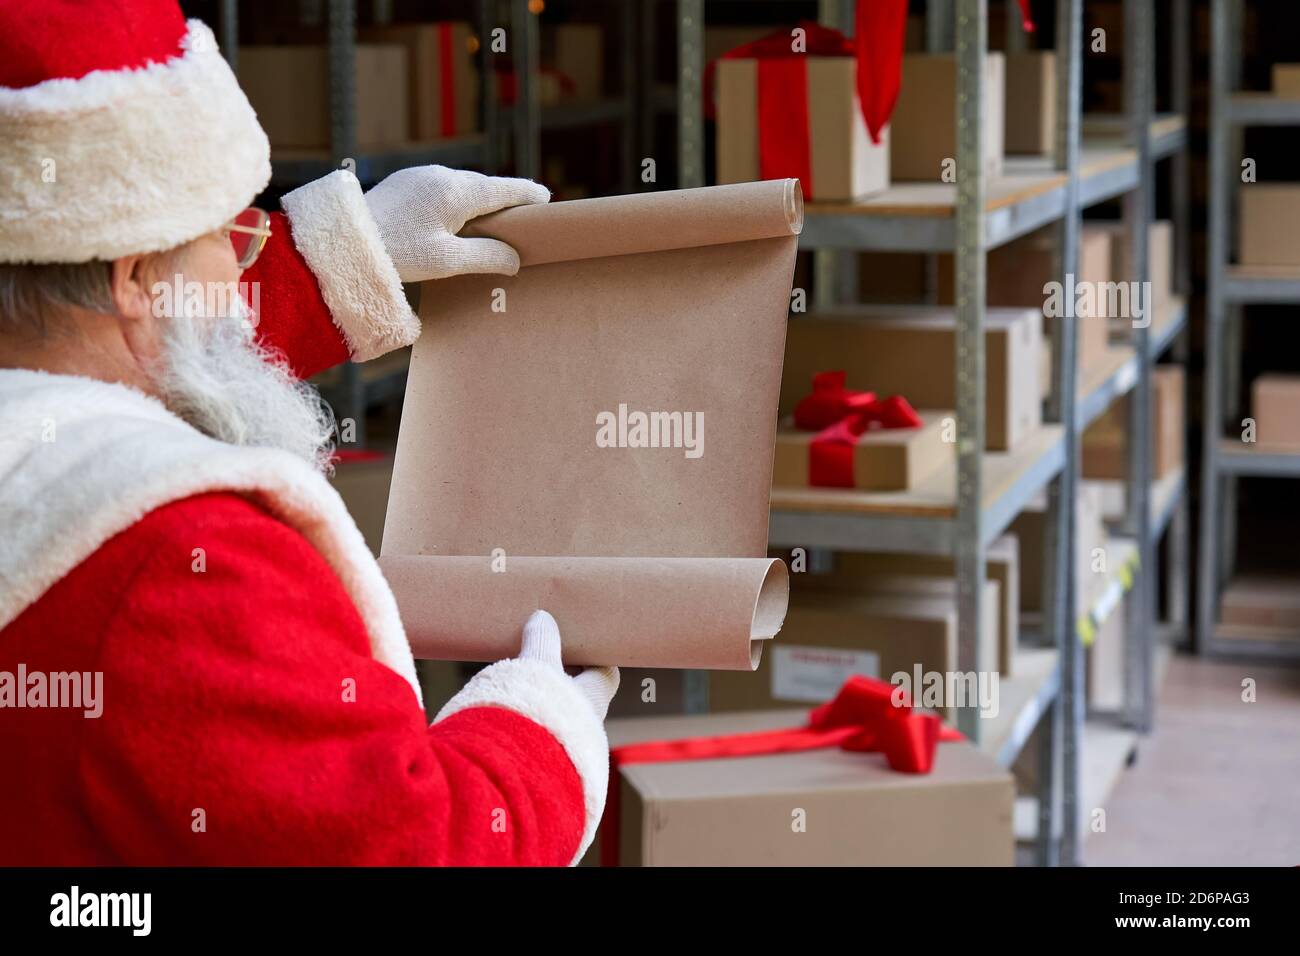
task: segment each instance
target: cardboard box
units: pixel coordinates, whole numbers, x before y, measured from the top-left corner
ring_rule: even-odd
[[[902,394],[915,408],[956,408],[955,313],[950,309],[932,307],[862,306],[837,308],[790,320],[781,395],[781,413],[790,414],[798,400],[808,393],[814,373],[834,369],[846,369],[848,388],[873,391],[880,395]],[[1010,450],[1042,424],[1038,374],[1041,339],[1041,312],[1023,309],[991,309],[986,312],[986,447],[990,450]]]
[[[1300,580],[1293,574],[1243,574],[1234,577],[1224,589],[1220,603],[1220,621],[1224,626],[1273,631],[1292,631],[1300,638]]]
[[[324,46],[248,46],[239,50],[239,81],[268,136],[272,148],[330,149],[330,117],[328,51]],[[358,44],[355,50],[356,146],[363,149],[404,144],[410,139],[408,57],[406,47],[396,44]]]
[[[901,575],[872,592],[867,588],[850,593],[792,582],[793,591],[785,623],[755,672],[710,672],[710,708],[717,713],[781,707],[808,707],[832,698],[847,678],[856,672],[887,680],[900,671],[910,676],[918,665],[923,672],[951,673],[958,670],[956,589],[954,580]],[[985,580],[983,633],[989,642],[980,650],[984,661],[996,661],[999,590],[996,580]],[[940,711],[949,722],[956,719],[952,708]]]
[[[330,479],[372,552],[378,556],[382,539],[393,469],[393,457],[387,454],[355,460],[343,460],[336,463],[334,475]]]
[[[1097,486],[1084,481],[1077,485],[1076,504],[1075,567],[1076,606],[1082,613],[1106,584],[1107,576],[1092,570],[1095,549],[1105,549],[1108,540],[1102,514],[1102,490]],[[1019,540],[1020,609],[1025,612],[1041,612],[1045,572],[1048,568],[1045,551],[1046,511],[1046,495],[1041,496],[1015,518],[1009,529]]]
[[[1183,367],[1179,365],[1160,365],[1153,369],[1151,397],[1153,453],[1153,480],[1159,480],[1183,467],[1185,460],[1185,382]],[[1123,396],[1112,404],[1084,433],[1081,444],[1083,477],[1092,480],[1124,479],[1127,474],[1128,398]]]
[[[953,558],[940,555],[843,552],[836,554],[833,570],[822,573],[812,572],[794,576],[795,588],[817,587],[851,591],[857,589],[871,590],[873,581],[886,577],[903,575],[930,576],[952,579],[955,572]],[[1015,535],[1004,535],[993,542],[986,551],[986,578],[999,584],[999,601],[997,661],[1002,677],[1012,676],[1019,635],[1019,543]]]
[[[878,145],[871,141],[859,108],[855,84],[856,60],[850,57],[810,57],[806,59],[808,82],[808,107],[811,183],[802,183],[806,200],[846,201],[862,197],[889,187],[890,133],[886,128]],[[717,133],[716,160],[718,184],[744,182],[762,179],[759,150],[758,61],[753,59],[718,60],[716,76]]]
[[[1279,97],[1290,98],[1300,97],[1300,63],[1275,63],[1272,67],[1272,92]]]
[[[1270,373],[1256,377],[1252,384],[1252,414],[1256,423],[1256,441],[1261,444],[1275,444],[1300,445],[1300,375]]]
[[[589,23],[558,24],[553,28],[554,46],[554,68],[573,83],[572,99],[576,101],[593,101],[602,98],[604,89],[604,30],[599,24]]]
[[[1055,138],[1057,94],[1055,53],[1050,51],[1007,52],[1005,63],[1006,102],[1005,107],[1005,150],[1007,154],[1053,155]]]
[[[986,260],[986,300],[988,305],[1032,307],[1042,313],[1047,303],[1047,283],[1061,281],[1056,271],[1055,254],[1058,242],[1058,229],[1048,227],[988,252]],[[1112,235],[1109,229],[1086,225],[1081,229],[1076,284],[1088,283],[1098,290],[1112,278]],[[1077,317],[1077,363],[1081,372],[1105,361],[1108,354],[1108,327],[1104,305],[1093,296],[1093,307]],[[954,300],[954,258],[950,253],[938,256],[937,275],[937,299],[942,304],[951,305]],[[1049,341],[1051,318],[1043,317],[1043,339]],[[1079,380],[1082,388],[1087,375],[1080,375]],[[1040,394],[1046,393],[1040,383]],[[1077,289],[1073,301],[1078,302]]]
[[[1257,183],[1245,184],[1239,191],[1240,206],[1238,260],[1240,264],[1260,266],[1300,266],[1300,244],[1295,241],[1296,224],[1300,219],[1300,183]]]
[[[952,411],[920,411],[923,425],[918,428],[886,429],[870,430],[861,435],[852,450],[852,475],[855,487],[864,490],[886,491],[911,489],[944,467],[952,464],[955,444],[944,441],[944,419],[953,416]],[[774,486],[809,487],[812,445],[818,433],[796,429],[792,420],[786,420],[777,430],[773,478]]]
[[[1172,222],[1168,220],[1155,220],[1148,227],[1148,271],[1155,314],[1151,317],[1153,322],[1158,323],[1173,293],[1174,245]],[[1111,238],[1111,258],[1110,277],[1115,282],[1130,281],[1128,230],[1122,223],[1090,223],[1086,229],[1107,231]],[[1133,316],[1119,316],[1112,325],[1130,324]]]
[[[1115,605],[1095,633],[1092,644],[1086,648],[1086,690],[1088,706],[1091,710],[1103,712],[1116,712],[1122,709],[1124,701],[1124,674],[1126,622],[1125,598]]]
[[[471,27],[465,22],[365,26],[358,28],[358,39],[365,44],[400,44],[407,52],[407,77],[410,138],[421,141],[476,132],[480,125],[479,107],[480,83],[471,48]],[[451,112],[443,117],[444,81],[449,76],[451,81]],[[443,46],[450,47],[451,57],[445,65],[442,58]]]
[[[627,866],[1011,866],[1015,860],[1012,821],[1014,785],[1010,774],[977,749],[964,742],[940,743],[931,774],[910,774],[891,771],[882,755],[831,748],[791,754],[633,765],[623,769],[620,782],[619,863]],[[611,746],[644,741],[742,733],[798,726],[797,713],[773,712],[618,720],[606,724]],[[582,862],[593,866],[599,859],[599,838]],[[793,826],[796,811],[807,827]]]
[[[835,570],[828,574],[811,573],[800,576],[793,586],[801,594],[813,599],[812,595],[825,592],[838,594],[882,597],[905,596],[940,599],[956,607],[957,589],[950,559],[944,568],[941,557],[931,565],[941,570],[926,573],[918,570],[929,556],[921,555],[894,556],[846,553],[838,555]],[[1006,609],[1002,585],[1008,567],[1003,561],[986,579],[986,584],[997,584],[997,590],[986,587],[985,599],[995,598],[997,609],[992,626],[983,628],[979,650],[982,669],[1003,672],[1001,650],[1004,640],[1002,622]],[[907,561],[892,560],[900,557],[917,559],[910,567]],[[1015,598],[1018,585],[1016,581],[1011,587],[1011,596]],[[1018,608],[1014,626],[1018,629]],[[888,678],[894,671],[881,675]]]
[[[955,161],[957,155],[956,140],[956,62],[954,54],[908,54],[903,57],[901,89],[890,126],[891,148],[890,162],[891,178],[896,181],[940,181],[947,161]],[[1005,61],[1002,53],[989,53],[986,58],[985,101],[983,106],[984,172],[989,178],[1001,175],[1004,145]]]

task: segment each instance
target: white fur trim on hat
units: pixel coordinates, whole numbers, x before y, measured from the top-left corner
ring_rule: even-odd
[[[51,79],[26,88],[0,88],[0,263],[74,263],[172,249],[220,227],[251,202],[270,179],[269,142],[207,26],[190,20],[179,57],[133,70],[96,70],[76,79]]]
[[[603,725],[585,696],[572,679],[556,666],[532,659],[512,659],[498,662],[483,669],[441,709],[434,723],[466,709],[484,706],[497,706],[517,712],[544,727],[564,748],[580,777],[584,793],[585,823],[581,842],[569,865],[576,865],[593,840],[604,810],[607,792],[609,765],[609,746]]]
[[[339,170],[286,194],[280,202],[291,224],[294,244],[312,270],[332,318],[347,341],[352,359],[363,362],[414,342],[420,333],[420,324],[404,294],[397,270],[385,249],[376,224],[364,200],[360,183],[350,171]]]

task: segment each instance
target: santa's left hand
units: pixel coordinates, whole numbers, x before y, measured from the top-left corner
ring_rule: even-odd
[[[513,205],[549,202],[550,194],[545,186],[526,179],[496,177],[434,165],[406,168],[390,175],[365,194],[365,200],[379,229],[381,239],[403,282],[416,282],[472,273],[517,274],[520,264],[517,252],[503,241],[487,238],[461,238],[456,235],[469,220]]]

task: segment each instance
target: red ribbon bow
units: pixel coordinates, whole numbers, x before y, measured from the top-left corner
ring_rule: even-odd
[[[792,49],[792,32],[785,29],[727,52],[722,59],[749,58],[758,60],[758,108],[760,179],[799,178],[806,197],[816,197],[812,181],[806,56],[855,56],[857,64],[856,87],[861,113],[873,142],[879,144],[896,104],[901,86],[901,73],[909,0],[856,0],[854,37],[851,41],[840,32],[810,21],[799,21],[806,43],[798,53]],[[704,77],[706,116],[714,117],[713,86],[714,63],[707,64]],[[1023,30],[1034,31],[1028,0],[1019,0]]]
[[[856,84],[861,114],[874,143],[879,143],[894,108],[899,92],[908,0],[858,0],[856,39],[852,40],[836,30],[805,19],[796,25],[803,35],[799,50],[794,49],[792,30],[782,30],[727,52],[722,59],[757,59],[757,97],[760,179],[799,178],[806,196],[815,197],[811,165],[811,138],[808,108],[807,56],[856,56]],[[706,115],[713,115],[713,62],[705,67]]]
[[[932,770],[938,742],[964,740],[959,732],[943,725],[938,715],[914,712],[906,691],[885,681],[856,674],[847,680],[833,700],[812,710],[805,726],[727,735],[643,742],[613,748],[605,814],[601,824],[601,866],[619,865],[620,769],[626,765],[755,756],[808,751],[836,746],[852,752],[881,752],[895,772],[926,774]]]
[[[809,446],[809,482],[817,487],[855,488],[853,449],[860,436],[871,429],[919,428],[924,422],[904,397],[897,395],[879,401],[873,392],[849,390],[845,387],[846,372],[839,370],[814,374],[812,393],[799,401],[794,412],[794,425],[801,430],[818,432]]]

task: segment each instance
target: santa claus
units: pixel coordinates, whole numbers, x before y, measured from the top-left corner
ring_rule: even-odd
[[[519,258],[506,244],[455,236],[467,219],[513,204],[548,201],[541,185],[431,166],[400,171],[364,194],[353,174],[340,170],[289,193],[272,215],[248,207],[270,178],[268,141],[206,26],[183,18],[175,0],[48,0],[38,5],[0,0],[0,763],[0,864],[557,864],[574,862],[588,846],[603,808],[609,759],[602,721],[618,677],[612,669],[565,674],[555,622],[541,611],[523,626],[521,657],[486,667],[428,724],[395,600],[324,471],[331,453],[332,417],[302,378],[349,359],[363,361],[411,343],[421,332],[400,285],[470,272],[515,274]],[[174,294],[176,289],[232,289],[243,281],[257,290],[258,311],[211,307],[212,297]]]

